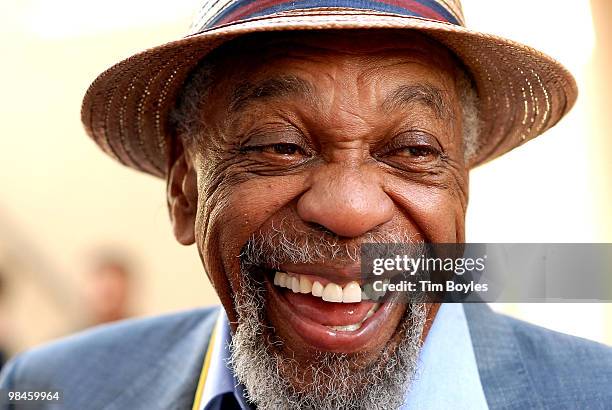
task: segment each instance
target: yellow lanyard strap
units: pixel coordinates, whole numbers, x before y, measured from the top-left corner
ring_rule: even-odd
[[[202,368],[199,378],[198,384],[192,408],[192,410],[200,410],[202,396],[208,375],[210,365],[212,358],[212,354],[217,333],[218,323],[216,323],[212,332]],[[220,320],[221,314],[217,321],[218,322]]]

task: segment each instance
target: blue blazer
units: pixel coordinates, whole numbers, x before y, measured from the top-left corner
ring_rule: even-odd
[[[191,409],[203,359],[217,315],[218,308],[208,308],[154,318],[132,320],[96,328],[19,355],[4,368],[0,380],[0,409],[20,409],[19,405],[9,405],[6,400],[6,390],[63,391],[63,402],[38,408],[79,410],[88,409],[122,410],[155,409]],[[490,409],[612,409],[612,348],[586,340],[554,332],[495,313],[485,304],[464,304],[482,385]]]

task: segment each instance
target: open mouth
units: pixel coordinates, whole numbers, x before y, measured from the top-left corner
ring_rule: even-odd
[[[349,353],[361,350],[372,344],[384,334],[391,335],[405,309],[405,304],[393,303],[395,295],[372,291],[372,283],[365,283],[343,275],[335,276],[333,282],[329,276],[293,272],[288,270],[271,270],[266,276],[266,285],[269,296],[268,305],[269,313],[273,322],[280,322],[290,328],[305,342],[318,350]],[[301,271],[308,270],[302,267]]]

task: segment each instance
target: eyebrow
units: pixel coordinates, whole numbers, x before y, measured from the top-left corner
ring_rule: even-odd
[[[388,95],[383,102],[383,108],[388,110],[395,109],[415,103],[420,103],[432,109],[438,118],[448,118],[452,116],[452,112],[446,100],[446,93],[432,85],[428,84],[419,84],[417,85],[404,85],[400,86]]]
[[[278,98],[294,95],[312,100],[316,98],[314,88],[311,83],[297,76],[286,75],[267,79],[255,83],[245,82],[238,85],[231,95],[229,108],[233,113],[241,110],[250,103],[259,100]],[[389,110],[400,108],[416,103],[420,103],[432,109],[438,118],[452,118],[452,112],[446,101],[445,92],[430,84],[412,84],[399,86],[386,97],[382,105],[384,109]]]
[[[268,79],[255,83],[242,83],[232,93],[229,107],[231,111],[238,111],[242,109],[250,103],[256,100],[270,99],[284,97],[290,95],[295,95],[310,99],[314,99],[314,87],[307,81],[295,76],[282,76]]]

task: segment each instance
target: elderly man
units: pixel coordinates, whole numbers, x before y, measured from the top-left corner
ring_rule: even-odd
[[[168,205],[176,239],[185,246],[196,243],[207,274],[225,309],[207,309],[159,318],[131,321],[89,332],[22,355],[4,371],[2,385],[6,390],[62,391],[62,403],[48,405],[72,409],[370,408],[469,409],[492,408],[603,408],[612,406],[612,353],[608,347],[562,335],[495,314],[485,304],[396,303],[390,296],[375,303],[364,291],[357,257],[362,243],[463,243],[469,170],[537,136],[558,122],[576,100],[576,85],[568,72],[552,59],[526,46],[464,28],[460,5],[452,0],[344,1],[233,1],[206,1],[191,36],[141,53],[114,66],[94,81],[85,98],[82,115],[88,134],[109,154],[125,164],[166,179]]]

